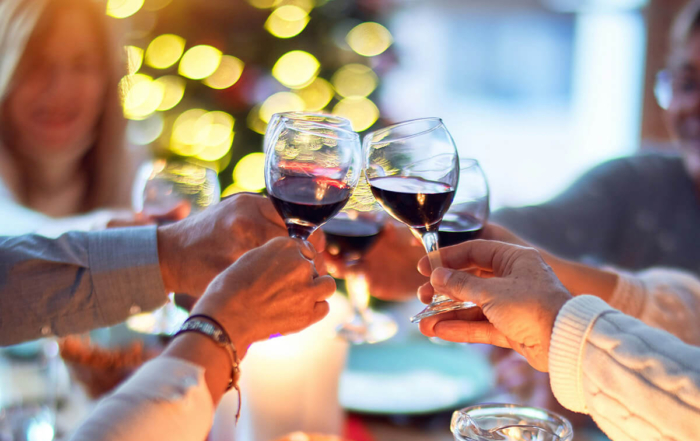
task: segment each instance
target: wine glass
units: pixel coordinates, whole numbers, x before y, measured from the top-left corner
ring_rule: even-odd
[[[292,120],[302,122],[304,121],[316,124],[323,124],[332,126],[351,131],[353,131],[351,122],[347,119],[339,116],[315,113],[311,113],[298,111],[291,111],[289,112],[277,113],[273,114],[268,123],[264,137],[263,144],[263,149],[266,153],[270,140],[275,136],[275,132],[279,127],[281,122]]]
[[[266,152],[265,167],[265,176],[267,192],[277,211],[285,221],[290,237],[306,240],[310,234],[339,212],[345,206],[357,184],[362,170],[362,156],[359,136],[354,132],[331,126],[304,121],[287,120],[280,123]]]
[[[438,234],[440,247],[445,247],[455,245],[476,238],[481,232],[488,219],[490,213],[489,198],[489,188],[485,175],[476,159],[460,158],[460,172],[459,181],[452,204],[440,223]]]
[[[221,192],[217,174],[214,170],[183,161],[159,159],[142,165],[139,170],[132,189],[132,204],[134,211],[142,213],[162,225],[174,221],[170,217],[175,210],[183,210],[185,216],[198,213],[209,206],[219,202]],[[187,312],[177,307],[174,302],[174,294],[170,293],[168,303],[159,309],[150,313],[138,314],[127,319],[127,325],[130,329],[143,333],[161,335],[172,335],[177,331],[188,316]]]
[[[452,204],[459,178],[459,160],[454,141],[440,118],[425,118],[399,123],[368,134],[363,141],[366,158],[366,173],[373,195],[388,213],[409,227],[416,236],[420,238],[428,254],[432,270],[442,266],[438,246],[438,231],[441,220]],[[448,296],[436,294],[431,304],[410,320],[415,323],[424,318],[448,311],[473,307],[474,303],[453,301]]]
[[[359,265],[365,255],[372,247],[379,237],[386,223],[387,217],[372,195],[366,179],[362,179],[345,208],[322,227],[326,238],[326,250],[332,258],[340,260],[346,267],[345,274],[346,288],[353,310],[353,317],[338,328],[338,334],[353,344],[375,343],[386,340],[395,335],[398,329],[396,322],[389,316],[369,308],[370,293],[368,283]]]

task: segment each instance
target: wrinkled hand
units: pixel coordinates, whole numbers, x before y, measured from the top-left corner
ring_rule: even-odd
[[[206,314],[220,322],[234,341],[240,357],[244,356],[246,348],[254,342],[268,338],[272,334],[288,334],[300,331],[325,317],[330,309],[326,300],[335,292],[336,286],[332,276],[318,276],[313,263],[316,252],[309,243],[281,237],[272,240],[260,247],[246,253],[214,280],[192,310],[193,314]]]
[[[368,283],[371,295],[383,300],[396,301],[411,299],[419,286],[427,282],[427,278],[415,271],[415,266],[421,257],[425,256],[425,248],[417,241],[408,228],[388,220],[377,241],[359,263],[353,269],[364,274]],[[328,266],[329,272],[335,277],[344,278],[347,268],[343,262],[328,253],[324,253]]]
[[[429,303],[434,289],[457,300],[474,302],[479,308],[450,312],[423,320],[420,324],[421,332],[430,337],[436,336],[449,341],[492,344],[498,346],[511,348],[523,355],[534,368],[543,371],[548,371],[548,354],[552,330],[559,310],[571,297],[536,250],[494,241],[476,240],[440,250],[445,268],[436,269],[432,274],[430,284],[422,286],[419,292],[422,301]],[[430,265],[426,256],[419,263],[419,271],[423,274],[430,274]],[[475,269],[487,277],[482,277],[469,273],[465,269]]]
[[[173,292],[184,293],[199,297],[215,277],[248,251],[259,247],[276,237],[287,237],[287,231],[282,220],[274,208],[270,200],[261,196],[247,193],[239,193],[195,215],[176,223],[158,227],[158,249],[161,271],[166,290]],[[322,234],[313,234],[310,240],[318,250],[323,249],[325,242]],[[323,265],[317,258],[317,267],[321,273],[326,270]]]

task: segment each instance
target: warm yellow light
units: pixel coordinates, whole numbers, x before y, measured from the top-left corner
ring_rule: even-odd
[[[260,114],[261,105],[255,105],[248,114],[247,119],[247,124],[248,128],[255,132],[260,134],[264,134],[267,126],[266,122],[261,119]]]
[[[199,133],[197,125],[199,119],[207,113],[204,109],[191,109],[182,113],[174,122],[171,137],[170,147],[172,151],[183,156],[192,156],[198,154],[205,148],[204,144],[198,142]]]
[[[125,46],[126,55],[127,61],[127,73],[132,74],[136,73],[142,65],[144,52],[141,48],[134,46]]]
[[[320,110],[327,106],[333,97],[334,93],[331,84],[323,78],[317,77],[311,84],[301,89],[296,90],[293,92],[301,97],[305,104],[305,110],[313,111]]]
[[[126,77],[121,81],[126,84],[121,88],[126,92],[123,105],[125,116],[130,119],[139,120],[146,118],[156,110],[163,98],[164,90],[162,85],[153,81],[151,77],[143,74],[134,74]]]
[[[284,85],[291,88],[300,88],[311,83],[318,73],[320,64],[314,56],[305,51],[295,50],[282,55],[277,61],[272,69],[273,76]]]
[[[170,110],[178,104],[182,99],[184,95],[186,81],[182,78],[174,75],[159,77],[155,82],[161,84],[164,92],[163,97],[157,109],[157,110],[162,111]]]
[[[287,5],[276,8],[266,21],[264,26],[266,30],[276,37],[281,38],[290,38],[295,36],[303,31],[310,20],[306,11],[297,6],[291,5]]]
[[[150,66],[159,69],[166,69],[173,65],[179,60],[183,53],[185,45],[185,40],[181,37],[171,34],[166,34],[156,37],[149,45],[145,54],[145,62]]]
[[[248,3],[257,8],[262,9],[268,9],[273,7],[280,0],[248,0]]]
[[[392,44],[393,40],[390,32],[383,26],[377,23],[371,22],[365,22],[354,27],[347,35],[346,40],[350,47],[358,54],[369,57],[378,55],[385,51]]]
[[[264,153],[256,152],[243,157],[234,168],[233,175],[234,183],[239,187],[246,191],[252,191],[256,192],[265,188],[264,166],[265,162],[265,157]]]
[[[107,15],[111,16],[115,18],[125,18],[130,16],[134,14],[140,10],[144,3],[144,0],[108,0],[106,10]]]
[[[226,155],[231,149],[234,138],[234,132],[229,132],[228,136],[221,143],[214,145],[208,145],[200,152],[195,156],[198,158],[207,161],[217,161]]]
[[[221,194],[221,198],[223,198],[239,193],[248,191],[240,187],[235,183],[233,183],[224,189]]]
[[[280,92],[271,96],[264,101],[260,108],[259,114],[260,118],[264,123],[268,123],[273,114],[278,113],[292,111],[303,111],[305,107],[304,101],[297,95],[291,92]]]
[[[315,5],[316,5],[314,0],[278,0],[274,5],[280,7],[286,5],[292,5],[300,8],[306,12],[307,14],[311,12]]]
[[[377,85],[378,79],[372,69],[367,66],[359,64],[350,64],[340,68],[333,76],[331,80],[333,86],[338,93],[344,97],[366,97],[374,91]]]
[[[204,80],[204,84],[214,89],[224,89],[230,87],[238,81],[242,74],[244,67],[244,62],[235,57],[229,55],[225,55],[221,57],[221,60],[217,70]]]
[[[367,129],[375,123],[379,117],[379,111],[376,105],[369,99],[362,97],[357,97],[353,98],[345,98],[336,104],[332,113],[336,115],[345,117],[351,121],[354,130],[359,132]]]
[[[199,45],[191,48],[185,52],[180,62],[179,69],[180,74],[188,78],[197,80],[205,78],[213,74],[217,69],[220,63],[222,56],[221,51],[209,45]]]

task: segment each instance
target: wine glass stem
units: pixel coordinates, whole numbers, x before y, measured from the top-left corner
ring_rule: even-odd
[[[364,274],[360,271],[358,269],[355,264],[349,264],[346,279],[346,287],[348,294],[355,316],[365,321],[370,299],[369,288]]]
[[[421,239],[426,250],[428,256],[432,271],[438,268],[443,267],[438,245],[438,235],[437,231],[426,231],[421,235]],[[452,300],[448,296],[436,293],[435,293],[432,299],[433,304]]]

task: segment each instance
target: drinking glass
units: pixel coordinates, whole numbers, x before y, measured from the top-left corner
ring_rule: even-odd
[[[134,211],[142,213],[146,216],[156,220],[158,224],[166,224],[173,221],[166,216],[175,210],[182,209],[189,215],[195,214],[220,201],[221,190],[216,171],[194,164],[177,160],[160,160],[145,163],[139,170],[132,191],[132,203]],[[169,293],[170,301],[159,309],[150,313],[138,314],[127,319],[127,326],[136,331],[149,334],[172,335],[177,331],[188,316],[187,312],[177,307],[173,299],[175,294]]]
[[[352,318],[338,328],[338,334],[349,342],[356,344],[375,343],[389,339],[396,334],[398,328],[396,322],[387,315],[373,310],[369,307],[370,293],[368,283],[359,265],[365,255],[372,247],[379,237],[387,219],[385,213],[376,202],[365,178],[361,180],[345,208],[322,227],[326,238],[326,250],[333,258],[342,261],[346,268],[345,275],[346,287],[353,310]]]
[[[263,148],[266,153],[270,141],[275,135],[275,131],[280,127],[280,123],[290,120],[301,122],[305,121],[315,124],[323,124],[344,129],[348,131],[353,131],[351,122],[345,118],[337,116],[324,114],[303,112],[299,111],[293,111],[291,112],[286,112],[273,114],[268,123],[264,137],[263,144]]]
[[[285,221],[290,237],[306,240],[310,234],[339,212],[344,207],[358,183],[362,169],[362,157],[359,136],[354,132],[324,124],[319,124],[306,121],[286,120],[279,125],[266,152],[265,167],[265,176],[267,192],[277,211]]]
[[[364,150],[366,157],[366,173],[373,195],[387,212],[399,221],[407,225],[422,242],[428,254],[432,270],[442,266],[438,246],[438,232],[441,220],[451,205],[459,179],[459,160],[454,141],[440,118],[425,118],[399,123],[368,134],[364,140]],[[415,323],[424,318],[449,311],[473,307],[474,303],[454,301],[447,296],[436,294],[430,305],[410,320]]]
[[[478,405],[462,409],[453,413],[450,427],[456,441],[524,441],[528,440],[547,441],[572,441],[574,433],[571,424],[567,419],[555,413],[544,409],[507,404],[490,404],[486,405]]]
[[[12,346],[0,349],[0,441],[52,441],[55,436],[56,404],[57,400],[59,370],[58,345],[54,339],[44,339]]]
[[[459,181],[452,204],[443,218],[439,228],[439,247],[445,247],[455,245],[475,238],[479,235],[487,221],[490,213],[489,198],[489,188],[485,175],[476,159],[466,158],[460,158],[460,174]]]

